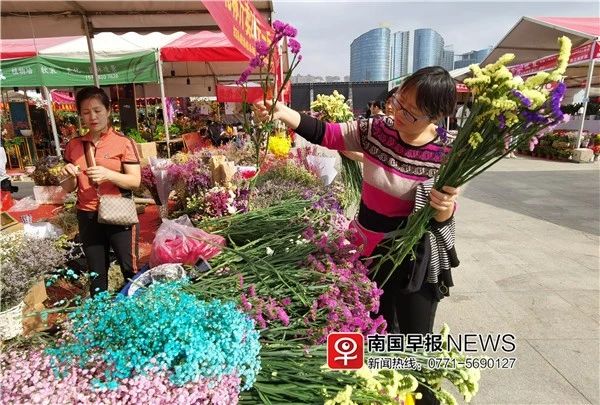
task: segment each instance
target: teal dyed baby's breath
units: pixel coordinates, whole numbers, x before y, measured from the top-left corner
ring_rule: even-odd
[[[260,368],[258,332],[254,328],[254,322],[235,308],[235,303],[216,300],[208,302],[198,300],[195,296],[182,291],[182,281],[154,285],[135,297],[114,299],[105,292],[87,301],[70,315],[72,326],[65,341],[45,351],[55,359],[58,368],[76,362],[82,367],[92,368],[100,362],[108,365],[104,380],[95,381],[99,387],[113,388],[116,381],[159,369],[167,370],[173,383],[180,386],[202,377],[209,378],[235,374],[243,379],[242,390],[248,389],[253,385]]]

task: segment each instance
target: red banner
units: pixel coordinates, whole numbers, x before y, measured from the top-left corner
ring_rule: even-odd
[[[245,101],[249,103],[252,103],[263,100],[263,91],[260,86],[252,87],[247,87],[232,85],[217,85],[217,101],[222,102],[236,102],[240,103]]]
[[[250,58],[254,57],[255,53],[255,42],[262,39],[269,44],[274,33],[270,26],[259,13],[250,0],[227,0],[223,1],[203,0],[204,5],[210,13],[221,30],[226,36],[239,50]]]
[[[538,72],[552,69],[556,67],[558,56],[557,54],[549,56],[534,61],[512,66],[509,69],[513,75],[524,76],[534,74]],[[592,56],[592,47],[594,43],[587,44],[576,48],[572,49],[570,58],[569,59],[569,64],[586,61],[600,57],[600,42],[597,42]]]

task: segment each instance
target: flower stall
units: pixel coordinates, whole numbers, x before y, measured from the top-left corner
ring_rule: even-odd
[[[292,148],[287,134],[273,121],[244,125],[250,142],[232,143],[194,153],[178,153],[170,159],[152,159],[142,170],[142,182],[156,200],[170,210],[156,233],[151,256],[152,268],[145,268],[116,294],[102,293],[88,299],[83,294],[53,302],[52,309],[32,310],[24,316],[62,314],[52,319],[52,333],[8,340],[0,357],[1,402],[10,403],[287,404],[411,404],[422,395],[416,391],[419,386],[431,391],[442,404],[457,404],[453,389],[468,403],[479,390],[480,369],[464,366],[467,356],[447,346],[449,327],[443,326],[439,351],[401,351],[390,353],[398,360],[411,361],[413,367],[377,369],[366,364],[353,370],[341,371],[328,368],[326,342],[330,332],[356,332],[365,336],[386,333],[387,323],[377,313],[382,290],[371,280],[352,237],[345,210],[356,201],[356,189],[349,196],[349,175],[327,184],[313,161],[319,157],[314,148]],[[510,55],[482,69],[473,68],[474,77],[466,82],[476,96],[472,113],[445,158],[437,182],[458,187],[501,160],[504,154],[535,142],[547,127],[564,119],[560,109],[561,85],[548,92],[546,82],[560,81],[570,43],[562,37],[558,69],[519,83],[505,67]],[[241,84],[256,69],[267,75],[263,95],[278,101],[292,70],[301,59],[294,27],[276,20],[273,39],[256,43],[257,54],[240,80]],[[2,238],[2,267],[22,268],[26,281],[1,278],[2,290],[41,278],[50,287],[57,279],[86,280],[95,274],[76,274],[65,266],[66,253],[45,249],[34,262],[22,252],[4,250],[13,243]],[[397,262],[411,253],[415,243],[426,231],[433,211],[427,206],[409,217],[408,226],[392,238],[388,259]],[[291,68],[279,89],[268,86],[275,46],[286,37],[293,56]],[[332,120],[345,111],[343,100],[320,97],[321,113]],[[432,367],[431,359],[455,359],[455,366]],[[6,306],[18,306],[24,291],[16,291]]]

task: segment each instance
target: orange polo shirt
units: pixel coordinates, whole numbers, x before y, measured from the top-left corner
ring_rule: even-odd
[[[99,141],[94,146],[91,133],[74,138],[65,145],[64,160],[80,167],[80,171],[77,177],[77,209],[85,211],[97,211],[99,201],[98,192],[102,195],[121,195],[120,189],[108,180],[95,186],[84,172],[88,167],[85,155],[84,142],[90,142],[95,158],[96,164],[120,173],[124,173],[124,164],[140,164],[135,144],[131,139],[109,128],[106,132],[101,134]]]

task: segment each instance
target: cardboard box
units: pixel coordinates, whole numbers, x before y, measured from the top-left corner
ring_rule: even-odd
[[[157,147],[155,142],[147,142],[145,143],[136,143],[137,150],[139,155],[140,161],[141,166],[145,166],[149,164],[149,157],[157,157],[158,153],[157,152]]]
[[[47,329],[47,325],[40,315],[30,315],[34,313],[41,311],[45,309],[44,302],[47,298],[46,288],[44,282],[45,281],[40,281],[33,285],[24,299],[25,306],[23,310],[23,334],[27,335],[34,332],[42,331]]]
[[[24,228],[22,223],[18,221],[7,212],[4,211],[0,213],[1,232],[5,233],[14,232],[14,231],[21,230]]]

